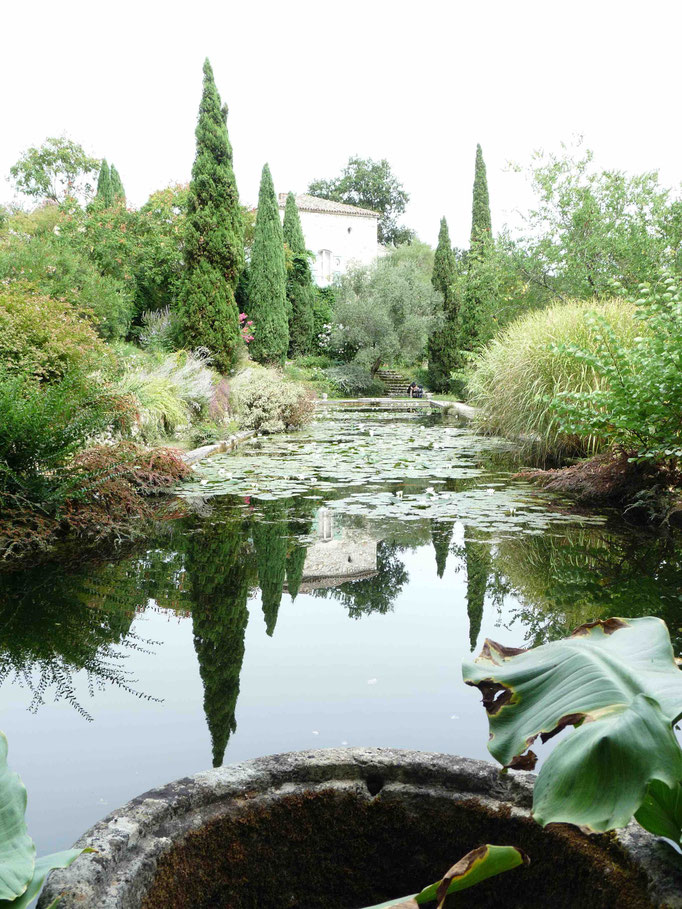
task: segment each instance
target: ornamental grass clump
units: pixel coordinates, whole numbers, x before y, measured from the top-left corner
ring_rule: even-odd
[[[588,357],[576,357],[567,348],[577,348],[595,354],[600,346],[600,333],[596,330],[594,317],[600,320],[600,325],[608,325],[623,351],[631,349],[642,332],[642,326],[635,317],[635,308],[632,303],[617,298],[604,302],[578,301],[556,304],[544,310],[531,312],[512,323],[483,351],[470,379],[471,403],[481,408],[481,425],[486,431],[522,441],[536,448],[542,458],[591,455],[605,448],[609,442],[608,434],[595,427],[595,431],[578,434],[559,417],[553,404],[565,394],[586,393],[591,394],[603,387],[605,380]]]

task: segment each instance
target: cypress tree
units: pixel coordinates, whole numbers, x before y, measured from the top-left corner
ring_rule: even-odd
[[[429,384],[436,391],[447,389],[451,373],[458,364],[459,334],[457,297],[454,290],[457,268],[455,255],[451,246],[447,221],[443,216],[440,223],[438,243],[434,257],[432,276],[432,286],[442,294],[444,320],[441,326],[435,330],[429,339],[428,349],[429,361]]]
[[[471,238],[470,246],[472,251],[476,245],[483,243],[492,237],[491,217],[488,190],[486,168],[483,158],[481,147],[479,143],[476,150],[475,173],[473,188],[472,219]]]
[[[454,527],[454,522],[450,521],[441,521],[431,520],[431,534],[435,552],[438,578],[442,578],[445,569]]]
[[[285,580],[287,565],[288,533],[286,518],[286,508],[281,500],[267,503],[262,520],[254,525],[253,538],[258,568],[258,576],[262,599],[262,607],[268,636],[272,636],[276,625]]]
[[[112,201],[122,201],[125,205],[126,197],[120,176],[115,166],[112,163],[110,170],[110,179],[112,195]]]
[[[469,634],[471,651],[475,649],[482,622],[485,596],[491,564],[490,546],[486,543],[466,539],[467,530],[465,526],[465,545],[464,543],[467,577],[467,610],[469,621]]]
[[[289,345],[286,286],[286,270],[282,224],[280,220],[278,204],[268,164],[263,168],[248,280],[248,317],[254,321],[254,338],[249,347],[252,357],[259,362],[283,365]]]
[[[235,291],[244,264],[243,221],[233,169],[233,156],[227,129],[227,107],[222,107],[210,63],[206,58],[203,69],[203,90],[196,131],[196,153],[189,190],[185,234],[185,270],[178,297],[178,315],[182,342],[189,348],[204,346],[212,353],[216,367],[225,373],[233,364],[242,343],[240,333]]]
[[[103,158],[98,177],[97,189],[95,198],[106,207],[110,207],[113,202],[113,196],[110,171],[107,161]]]
[[[292,257],[291,266],[287,275],[286,291],[289,304],[289,319],[290,355],[311,353],[314,331],[314,310],[315,294],[306,247],[294,194],[290,192],[287,197],[283,225],[283,235]]]
[[[187,534],[186,565],[190,579],[194,644],[204,691],[204,710],[211,738],[214,768],[221,765],[230,735],[236,730],[236,706],[240,688],[240,675],[245,649],[244,643],[248,617],[249,570],[242,523],[235,520],[231,523],[212,525],[202,532]]]

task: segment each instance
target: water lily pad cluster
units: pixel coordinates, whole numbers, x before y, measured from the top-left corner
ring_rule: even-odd
[[[264,501],[295,496],[312,498],[340,513],[384,521],[461,520],[471,527],[502,535],[522,528],[527,533],[543,533],[553,522],[587,521],[557,507],[553,500],[534,491],[528,485],[511,479],[516,466],[510,461],[511,444],[500,439],[478,436],[465,427],[445,421],[438,415],[367,408],[350,410],[330,406],[302,433],[258,437],[235,452],[214,457],[197,465],[192,479],[181,487],[181,495],[195,499],[225,496]]]

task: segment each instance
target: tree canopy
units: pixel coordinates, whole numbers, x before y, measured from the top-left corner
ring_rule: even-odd
[[[398,217],[404,213],[409,197],[402,184],[393,173],[387,159],[376,161],[370,158],[365,159],[355,156],[350,158],[340,175],[330,179],[319,179],[309,183],[308,192],[315,196],[369,209],[379,213],[378,238],[381,243],[395,245],[413,239],[414,235],[409,229],[398,224]]]
[[[99,160],[88,155],[80,144],[65,137],[48,137],[41,146],[28,148],[14,165],[9,170],[19,191],[34,198],[59,203],[70,197],[81,200],[89,198],[92,194],[95,179],[100,167]]]
[[[287,271],[286,293],[288,302],[290,349],[291,355],[311,353],[314,329],[314,312],[315,294],[309,260],[294,194],[289,192],[286,202],[283,229],[284,240],[290,255]]]

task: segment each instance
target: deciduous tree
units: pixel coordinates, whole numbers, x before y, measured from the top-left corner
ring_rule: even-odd
[[[387,159],[376,161],[370,158],[365,159],[355,156],[350,158],[340,176],[327,180],[320,179],[312,182],[307,189],[310,194],[323,198],[369,209],[379,214],[378,239],[382,244],[395,244],[412,240],[414,236],[413,232],[397,223],[399,216],[403,214],[410,197],[398,179],[393,173]]]
[[[99,160],[86,154],[81,145],[64,137],[48,137],[40,147],[30,147],[9,170],[19,191],[34,198],[47,200],[58,203],[69,197],[77,198],[81,201],[91,198],[95,177],[100,165]]]

